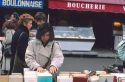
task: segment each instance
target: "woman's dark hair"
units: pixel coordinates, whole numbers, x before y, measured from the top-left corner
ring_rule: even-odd
[[[13,20],[9,20],[7,21],[3,24],[3,28],[12,29],[18,28],[17,27],[15,23],[16,21]]]
[[[46,14],[42,12],[38,12],[34,15],[36,16],[34,17],[36,21],[37,21],[41,20],[46,21]]]
[[[40,28],[37,30],[36,37],[37,39],[41,40],[41,36],[42,36],[47,32],[51,33],[50,34],[50,38],[49,41],[53,41],[54,39],[54,34],[53,27],[47,23],[44,23],[42,28]]]
[[[15,18],[17,19],[15,20],[19,20],[19,14],[17,12],[13,12],[12,14],[14,17]]]

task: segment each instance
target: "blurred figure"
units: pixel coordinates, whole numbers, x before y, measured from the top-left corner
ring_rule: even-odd
[[[36,20],[33,22],[33,27],[31,31],[30,32],[30,37],[32,37],[32,38],[36,36],[36,33],[37,29],[42,28],[44,23],[46,22],[46,14],[42,12],[37,12],[35,15],[34,19]]]
[[[46,14],[42,12],[38,12],[36,13],[34,19],[35,17],[35,23],[37,24],[37,28],[42,28],[43,24],[45,23],[47,18],[46,19]]]
[[[14,22],[16,26],[14,29],[17,29],[18,26],[19,14],[15,12],[11,14],[11,16],[6,15],[5,21],[4,23],[5,23],[7,21],[14,21]],[[5,25],[6,24],[2,24],[4,25],[2,27],[2,32],[5,33],[6,29],[7,29]]]
[[[0,28],[0,35],[4,36],[5,35],[4,32],[6,29],[5,25],[4,27],[5,24],[4,23],[10,19],[10,15],[8,14],[7,13],[4,17],[4,21],[5,20],[3,24],[2,23],[2,28]]]
[[[10,63],[10,56],[12,55],[11,51],[11,47],[12,37],[14,35],[15,31],[14,27],[15,29],[16,27],[15,21],[11,21],[9,20],[5,22],[4,25],[6,29],[4,35],[5,33],[5,38],[2,43],[3,43],[4,48],[3,49],[3,60],[2,69],[3,73],[7,73],[10,69],[10,65],[9,67]]]
[[[6,37],[6,33],[8,30],[11,31],[13,30],[14,32],[17,27],[16,23],[15,22],[17,21],[13,20],[8,20],[4,22],[3,27],[3,29],[4,27],[3,32]]]
[[[13,20],[18,21],[19,19],[19,14],[16,12],[15,12],[11,14],[10,19],[11,20]]]
[[[19,14],[16,12],[15,12],[11,14],[10,19],[10,20],[14,20],[17,27],[20,25],[18,24],[19,18]],[[15,29],[17,29],[16,27]]]
[[[4,47],[10,47],[11,45],[12,40],[12,36],[13,36],[15,32],[15,28],[17,27],[15,23],[15,21],[11,21],[9,20],[5,22],[4,25],[6,29],[4,32],[5,36],[5,40],[3,40],[3,43]]]
[[[11,46],[12,54],[10,66],[11,66],[10,68],[10,72],[9,74],[13,73],[11,72],[22,73],[23,75],[23,68],[26,67],[27,67],[25,61],[25,52],[28,44],[29,36],[29,30],[31,29],[32,25],[32,23],[34,19],[30,14],[22,14],[19,18],[19,26],[14,34],[12,38],[12,42]]]

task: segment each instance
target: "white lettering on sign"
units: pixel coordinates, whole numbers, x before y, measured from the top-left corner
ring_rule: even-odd
[[[20,7],[28,7],[41,8],[43,7],[42,1],[36,1],[32,0],[34,1],[24,0],[3,0],[2,2],[2,6],[7,6]]]
[[[97,4],[93,3],[95,4],[89,3],[85,3],[71,2],[67,2],[67,7],[70,8],[77,8],[88,9],[101,10],[105,10],[105,5],[103,4]]]
[[[125,11],[125,6],[123,6],[123,10]]]

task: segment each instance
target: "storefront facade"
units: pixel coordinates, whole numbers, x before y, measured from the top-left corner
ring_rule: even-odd
[[[115,1],[113,0],[103,0],[105,1],[101,0],[94,0],[96,1],[92,0],[93,1],[89,0],[91,1],[87,0],[49,0],[49,8],[53,9],[57,9],[70,10],[85,11],[91,11],[102,12],[106,12],[121,13],[125,13],[125,5],[124,7],[125,1],[121,0],[120,2],[120,0],[116,2],[116,0]]]
[[[114,21],[121,21],[119,22],[124,23],[125,14],[124,16],[125,10],[125,5],[124,7],[125,1],[123,0],[89,0],[49,0],[48,2],[48,6],[50,10],[50,23],[51,23],[55,26],[62,25],[67,26],[85,27],[93,27],[94,35],[95,33],[95,39],[96,37],[94,48],[99,48],[112,49],[110,50],[114,49],[114,45],[115,41],[114,34],[113,36],[114,27],[113,25]],[[62,21],[63,19],[63,23]],[[60,23],[61,20],[61,24]],[[120,28],[122,28],[121,26]]]

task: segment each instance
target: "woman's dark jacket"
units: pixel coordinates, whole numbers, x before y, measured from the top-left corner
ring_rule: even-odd
[[[29,31],[26,27],[22,26],[20,26],[16,31],[12,38],[12,42],[11,46],[12,54],[15,55],[17,49],[17,55],[18,55],[20,59],[24,61],[25,59],[25,55],[26,49],[28,45],[29,35]],[[21,33],[22,33],[22,34],[21,35]]]

